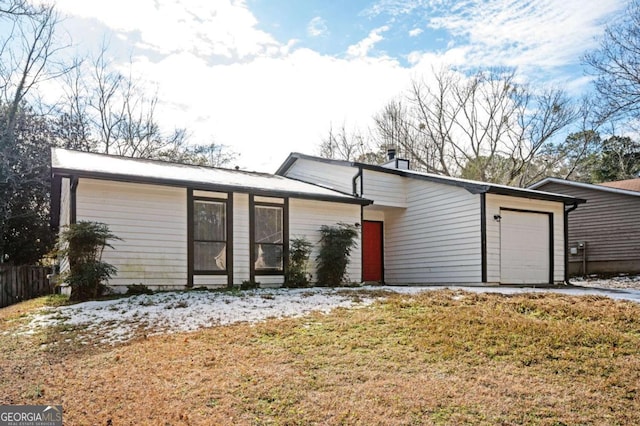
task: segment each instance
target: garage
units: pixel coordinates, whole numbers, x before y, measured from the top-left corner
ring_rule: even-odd
[[[500,209],[500,282],[504,284],[540,284],[553,283],[553,221],[553,214],[545,212],[527,211],[505,209]]]

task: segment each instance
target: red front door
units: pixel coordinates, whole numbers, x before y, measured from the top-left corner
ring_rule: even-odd
[[[362,239],[363,245],[363,281],[383,282],[383,222],[373,221],[363,221],[363,235]]]

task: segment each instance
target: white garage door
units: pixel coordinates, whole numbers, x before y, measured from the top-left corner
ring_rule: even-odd
[[[500,233],[500,249],[501,283],[510,284],[536,284],[549,283],[550,269],[550,248],[549,215],[545,213],[538,213],[501,210]]]

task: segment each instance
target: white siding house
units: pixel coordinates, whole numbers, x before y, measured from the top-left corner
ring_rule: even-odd
[[[433,175],[409,170],[407,160],[391,161],[382,166],[347,161],[331,160],[294,153],[280,167],[277,174],[339,190],[374,201],[363,208],[362,260],[364,281],[375,281],[390,284],[552,284],[566,281],[566,229],[567,212],[585,201],[578,198],[538,191]]]
[[[262,285],[282,285],[287,264],[289,238],[306,237],[314,246],[318,246],[320,226],[341,223],[360,224],[363,205],[371,204],[369,200],[320,186],[276,175],[196,166],[87,153],[54,148],[52,152],[52,225],[61,230],[64,226],[82,221],[103,222],[119,239],[103,252],[103,260],[115,266],[119,272],[108,283],[115,291],[124,292],[130,284],[143,284],[155,290],[179,289],[193,287],[218,287],[237,286],[246,281],[258,282]],[[350,260],[348,272],[352,281],[361,282],[361,252],[357,249]],[[68,268],[67,259],[61,259],[61,270]],[[309,271],[315,277],[315,264],[312,260]]]
[[[144,184],[87,179],[79,179],[76,192],[76,219],[90,221],[108,223],[110,231],[122,239],[111,242],[113,249],[106,248],[103,256],[105,260],[117,267],[118,273],[109,283],[114,286],[126,288],[128,284],[141,283],[150,287],[183,288],[187,274],[187,222],[186,218],[187,194],[185,189]]]
[[[290,239],[304,237],[314,246],[308,268],[314,282],[321,226],[345,223],[362,227],[348,267],[350,282],[376,282],[399,285],[440,284],[549,284],[567,281],[567,214],[585,200],[570,196],[427,174],[410,170],[406,161],[391,161],[383,166],[319,158],[293,152],[275,174],[239,171],[52,149],[52,224],[58,228],[80,221],[104,222],[118,238],[104,253],[104,259],[119,270],[109,283],[118,291],[126,291],[126,285],[143,284],[153,289],[238,286],[247,281],[275,287],[284,283]],[[69,267],[65,259],[61,259],[61,271]]]

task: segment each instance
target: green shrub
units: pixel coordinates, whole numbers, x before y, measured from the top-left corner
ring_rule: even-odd
[[[244,280],[246,281],[243,281],[240,287],[241,290],[248,290],[257,289],[260,287],[260,283],[259,282]]]
[[[110,232],[107,224],[95,222],[81,221],[65,228],[61,234],[59,244],[59,254],[67,257],[69,262],[69,269],[61,276],[61,280],[69,284],[71,288],[70,300],[75,301],[87,300],[101,296],[106,288],[105,282],[118,272],[114,266],[101,260],[104,247],[112,247],[107,241],[120,239]]]
[[[320,230],[321,234],[320,242],[321,246],[320,251],[317,257],[318,264],[317,268],[318,282],[317,286],[328,286],[332,287],[339,286],[348,281],[347,268],[351,251],[356,246],[356,238],[358,235],[358,229],[353,225],[341,223],[334,226],[329,226],[323,225]]]
[[[307,263],[309,259],[312,248],[312,244],[304,237],[290,239],[290,242],[288,268],[285,274],[285,280],[284,287],[291,288],[299,288],[308,286],[310,276],[307,272]]]
[[[130,284],[132,285],[127,285],[127,295],[140,295],[145,294],[150,295],[155,293],[145,285],[143,284]]]

